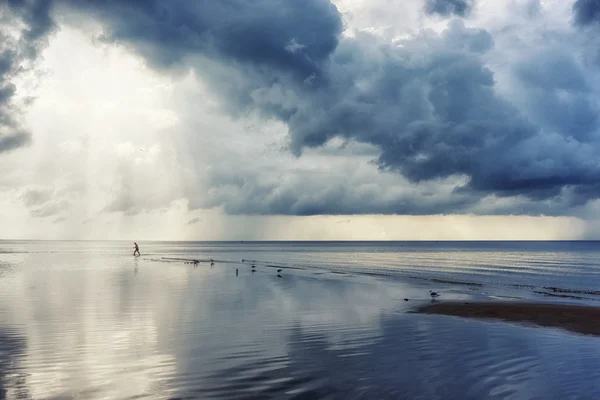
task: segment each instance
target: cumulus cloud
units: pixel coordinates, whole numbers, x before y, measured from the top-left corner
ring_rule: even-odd
[[[49,14],[52,1],[48,0],[19,0],[10,2],[0,7],[0,154],[27,145],[31,139],[31,133],[23,124],[21,115],[22,109],[26,104],[26,100],[19,103],[17,99],[17,87],[13,81],[32,67],[38,57],[39,49],[44,45],[47,34],[55,27]]]
[[[318,72],[320,65],[335,48],[342,28],[342,21],[337,10],[328,0],[274,0],[255,2],[240,0],[230,0],[223,2],[204,0],[194,2],[178,1],[90,1],[73,3],[74,6],[106,23],[108,28],[105,39],[123,41],[131,45],[156,66],[167,67],[180,63],[199,53],[227,62],[246,63],[258,66],[275,67],[296,77],[304,78]]]
[[[60,3],[103,24],[103,41],[122,44],[143,57],[151,67],[163,72],[193,69],[230,115],[241,116],[257,112],[263,119],[283,122],[289,137],[288,149],[297,157],[305,157],[308,150],[322,147],[336,139],[367,145],[378,153],[372,158],[379,171],[379,183],[390,176],[391,188],[370,184],[363,179],[332,174],[315,179],[315,174],[301,172],[279,178],[248,169],[213,168],[200,174],[208,185],[206,194],[189,200],[192,208],[222,207],[229,214],[292,214],[296,215],[382,213],[431,214],[447,212],[470,212],[490,199],[513,198],[513,203],[536,202],[535,206],[507,207],[505,212],[535,212],[541,208],[557,214],[599,197],[600,169],[595,156],[599,136],[597,85],[577,55],[564,49],[547,48],[511,59],[507,74],[522,86],[522,103],[502,96],[490,57],[496,43],[493,31],[465,26],[461,20],[451,20],[442,32],[423,30],[390,40],[364,32],[343,36],[344,24],[340,13],[329,0],[265,0],[254,4],[243,0],[213,1],[92,1]],[[143,193],[134,194],[122,189],[106,210],[136,213],[149,197]],[[473,2],[454,0],[425,2],[428,13],[467,16]],[[577,14],[593,15],[593,2],[577,1],[573,9],[579,24],[589,24]],[[394,185],[415,190],[415,194],[394,192]],[[162,204],[169,199],[156,195],[150,203]],[[443,193],[430,188],[444,186]]]
[[[414,183],[464,175],[467,179],[462,191],[509,196],[521,195],[538,200],[558,196],[565,187],[589,191],[600,177],[596,164],[584,155],[593,150],[593,144],[581,137],[597,131],[597,121],[580,117],[595,110],[593,105],[582,102],[583,108],[573,107],[571,121],[557,120],[558,134],[530,121],[520,110],[496,94],[494,74],[485,64],[485,54],[493,47],[493,38],[485,30],[468,28],[456,20],[441,34],[425,31],[399,43],[391,44],[369,35],[341,39],[342,21],[335,8],[326,0],[312,0],[307,2],[272,1],[261,3],[260,14],[245,2],[237,2],[239,13],[230,13],[225,3],[199,2],[192,6],[174,2],[123,2],[107,7],[90,5],[85,9],[103,20],[107,27],[106,38],[129,44],[158,68],[189,61],[193,56],[209,58],[197,61],[204,69],[199,71],[232,111],[259,110],[264,116],[285,122],[289,130],[292,151],[299,156],[306,147],[320,147],[336,136],[374,145],[382,152],[376,161],[380,169],[398,172]],[[263,212],[308,214],[316,212],[332,212],[340,202],[332,201],[345,193],[332,188],[321,202],[297,199],[291,208],[282,207],[277,199],[270,206],[264,198],[238,197],[245,206],[229,208],[230,212]],[[585,91],[585,83],[569,70],[568,60],[553,60],[541,74],[531,73],[538,66],[524,66],[520,76],[534,85],[577,92]],[[387,212],[398,212],[406,208],[400,205],[383,210]],[[345,207],[348,211],[359,212],[359,205]],[[558,79],[563,71],[570,81]],[[258,178],[255,185],[268,185]],[[416,207],[415,212],[428,212]]]
[[[473,5],[473,0],[425,0],[425,11],[430,14],[437,14],[445,16],[451,15],[466,16],[470,12]]]

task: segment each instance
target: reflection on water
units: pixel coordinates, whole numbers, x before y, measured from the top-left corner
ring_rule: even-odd
[[[115,253],[62,251],[29,253],[10,260],[3,258],[0,275],[0,399],[18,399],[239,398],[280,398],[521,399],[600,398],[600,339],[553,330],[428,315],[405,314],[408,309],[426,297],[427,288],[396,281],[302,270],[285,270],[279,279],[274,269],[261,267],[253,274],[248,265],[202,264],[198,266],[152,261],[152,257],[133,258]]]
[[[21,362],[26,350],[26,340],[24,336],[17,331],[0,326],[0,399],[7,398],[9,390],[12,392],[11,396],[17,398],[30,398],[25,375],[20,367]]]

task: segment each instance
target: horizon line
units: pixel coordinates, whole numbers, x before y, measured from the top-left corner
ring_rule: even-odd
[[[600,239],[396,239],[392,240],[364,239],[333,239],[285,240],[264,239],[238,240],[182,240],[160,239],[10,239],[0,238],[0,242],[17,242],[21,241],[36,242],[180,242],[184,243],[186,242],[197,243],[201,242],[208,243],[251,243],[274,242],[278,243],[295,242],[326,242],[335,243],[350,242],[354,243],[367,242],[379,242],[383,243],[398,242],[493,242],[600,242]]]

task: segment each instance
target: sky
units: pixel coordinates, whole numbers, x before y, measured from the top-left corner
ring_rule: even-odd
[[[196,0],[2,0],[0,8],[0,239],[238,240],[497,240],[600,239],[600,45],[600,0]]]

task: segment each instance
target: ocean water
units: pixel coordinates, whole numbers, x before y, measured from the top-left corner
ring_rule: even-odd
[[[0,399],[381,399],[600,399],[600,338],[551,329],[441,316],[408,313],[428,301],[428,289],[440,291],[443,299],[531,300],[600,305],[600,242],[204,242],[140,242],[141,257],[132,257],[132,242],[38,242],[0,241]],[[194,259],[201,260],[196,266],[185,261]]]

